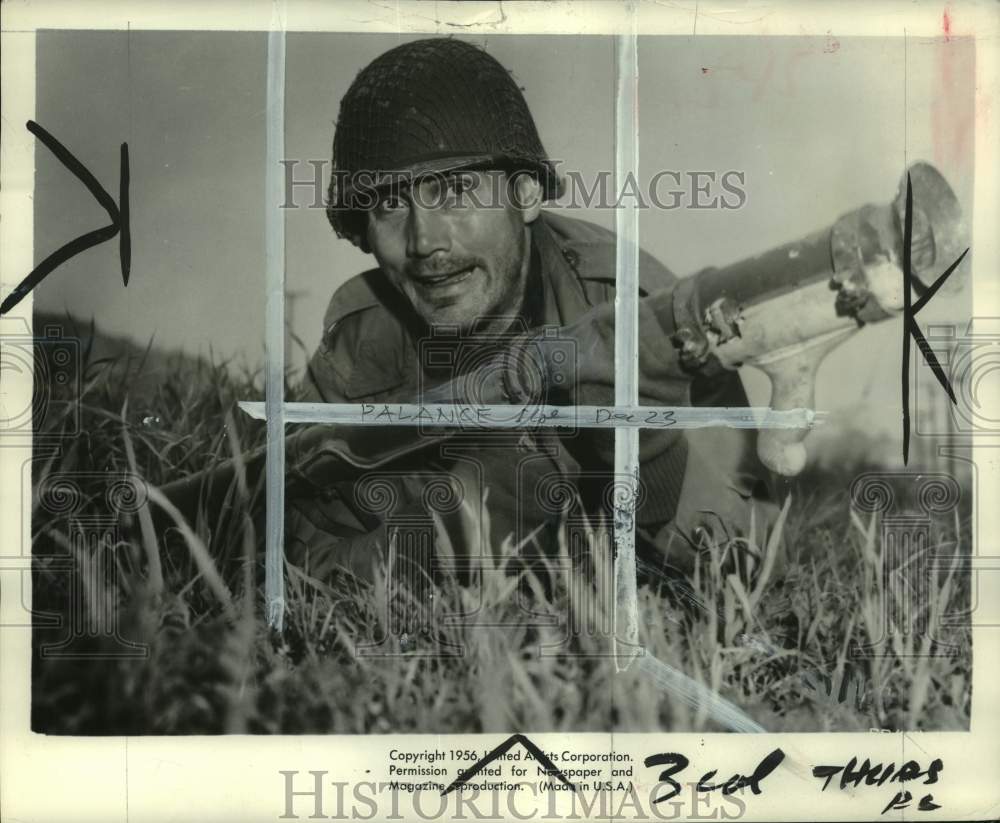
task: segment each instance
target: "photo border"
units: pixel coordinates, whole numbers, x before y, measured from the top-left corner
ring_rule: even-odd
[[[386,5],[350,1],[332,7],[309,3],[212,3],[210,8],[151,4],[104,3],[99,15],[93,4],[5,3],[2,35],[3,133],[0,241],[3,295],[32,267],[34,139],[28,132],[9,127],[34,117],[35,31],[42,28],[420,32],[430,34],[581,33],[750,36],[767,34],[892,36],[917,44],[923,38],[942,37],[942,8],[890,2],[833,8],[813,3],[760,3],[734,10],[708,3],[624,6],[614,3],[401,3]],[[2,817],[27,821],[84,820],[275,820],[284,811],[283,771],[325,770],[347,781],[379,780],[391,748],[460,747],[490,748],[503,742],[503,735],[316,735],[300,736],[56,738],[30,732],[30,632],[6,628],[0,646],[0,780],[4,781]],[[692,758],[691,772],[749,770],[777,745],[787,753],[787,763],[770,777],[765,793],[747,799],[746,819],[876,819],[884,804],[886,791],[821,792],[810,770],[817,763],[845,763],[851,756],[885,762],[940,757],[946,765],[935,791],[937,811],[905,813],[904,819],[980,819],[1000,814],[1000,794],[981,775],[1000,773],[1000,661],[996,614],[973,627],[972,719],[970,732],[735,734],[531,734],[531,740],[545,751],[628,751],[638,763],[652,752],[680,751]],[[1000,311],[1000,262],[994,228],[998,224],[1000,84],[997,7],[976,3],[951,3],[943,10],[953,35],[976,37],[976,114],[972,292],[975,315],[997,316]],[[0,542],[31,556],[20,522],[31,515],[21,490],[20,466],[32,455],[30,446],[0,449]],[[991,535],[973,548],[977,557],[1000,556],[1000,513],[979,501],[998,498],[998,465],[988,443],[972,442],[972,457],[978,468],[974,515],[978,535]],[[22,599],[9,594],[21,586],[23,571],[0,570],[0,625],[24,621]],[[1000,573],[983,574],[979,587],[983,602],[1000,610]],[[31,396],[30,380],[18,375],[1,389],[13,405]],[[32,324],[30,296],[11,315]]]

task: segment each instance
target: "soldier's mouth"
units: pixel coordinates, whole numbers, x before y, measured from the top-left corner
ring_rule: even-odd
[[[476,267],[473,265],[468,267],[444,274],[431,276],[422,276],[414,278],[421,287],[435,289],[460,283],[469,278],[474,272]]]

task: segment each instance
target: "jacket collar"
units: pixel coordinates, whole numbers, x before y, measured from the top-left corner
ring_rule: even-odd
[[[571,246],[556,235],[543,212],[532,226],[532,245],[539,255],[544,295],[543,324],[561,326],[573,321],[592,307],[576,268],[579,261],[579,254]]]

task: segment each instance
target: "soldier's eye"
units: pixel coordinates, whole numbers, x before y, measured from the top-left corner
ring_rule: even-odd
[[[397,194],[387,194],[379,200],[376,210],[379,215],[386,215],[403,211],[409,206],[404,198]]]
[[[467,195],[475,188],[476,180],[472,175],[466,174],[455,174],[448,177],[446,181],[446,199],[449,204],[454,205],[466,205],[471,201]]]

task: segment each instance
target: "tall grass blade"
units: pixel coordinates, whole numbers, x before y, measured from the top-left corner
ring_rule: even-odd
[[[147,501],[143,500],[137,512],[144,551],[147,563],[148,585],[150,595],[155,599],[162,597],[164,582],[159,547],[156,533]],[[127,397],[121,411],[122,437],[129,469],[133,476],[139,477],[135,453],[126,418],[128,403]]]
[[[197,536],[181,513],[159,489],[151,485],[148,490],[150,499],[167,513],[177,526],[194,561],[207,584],[221,604],[230,620],[236,616],[230,592],[218,571],[204,542]]]

